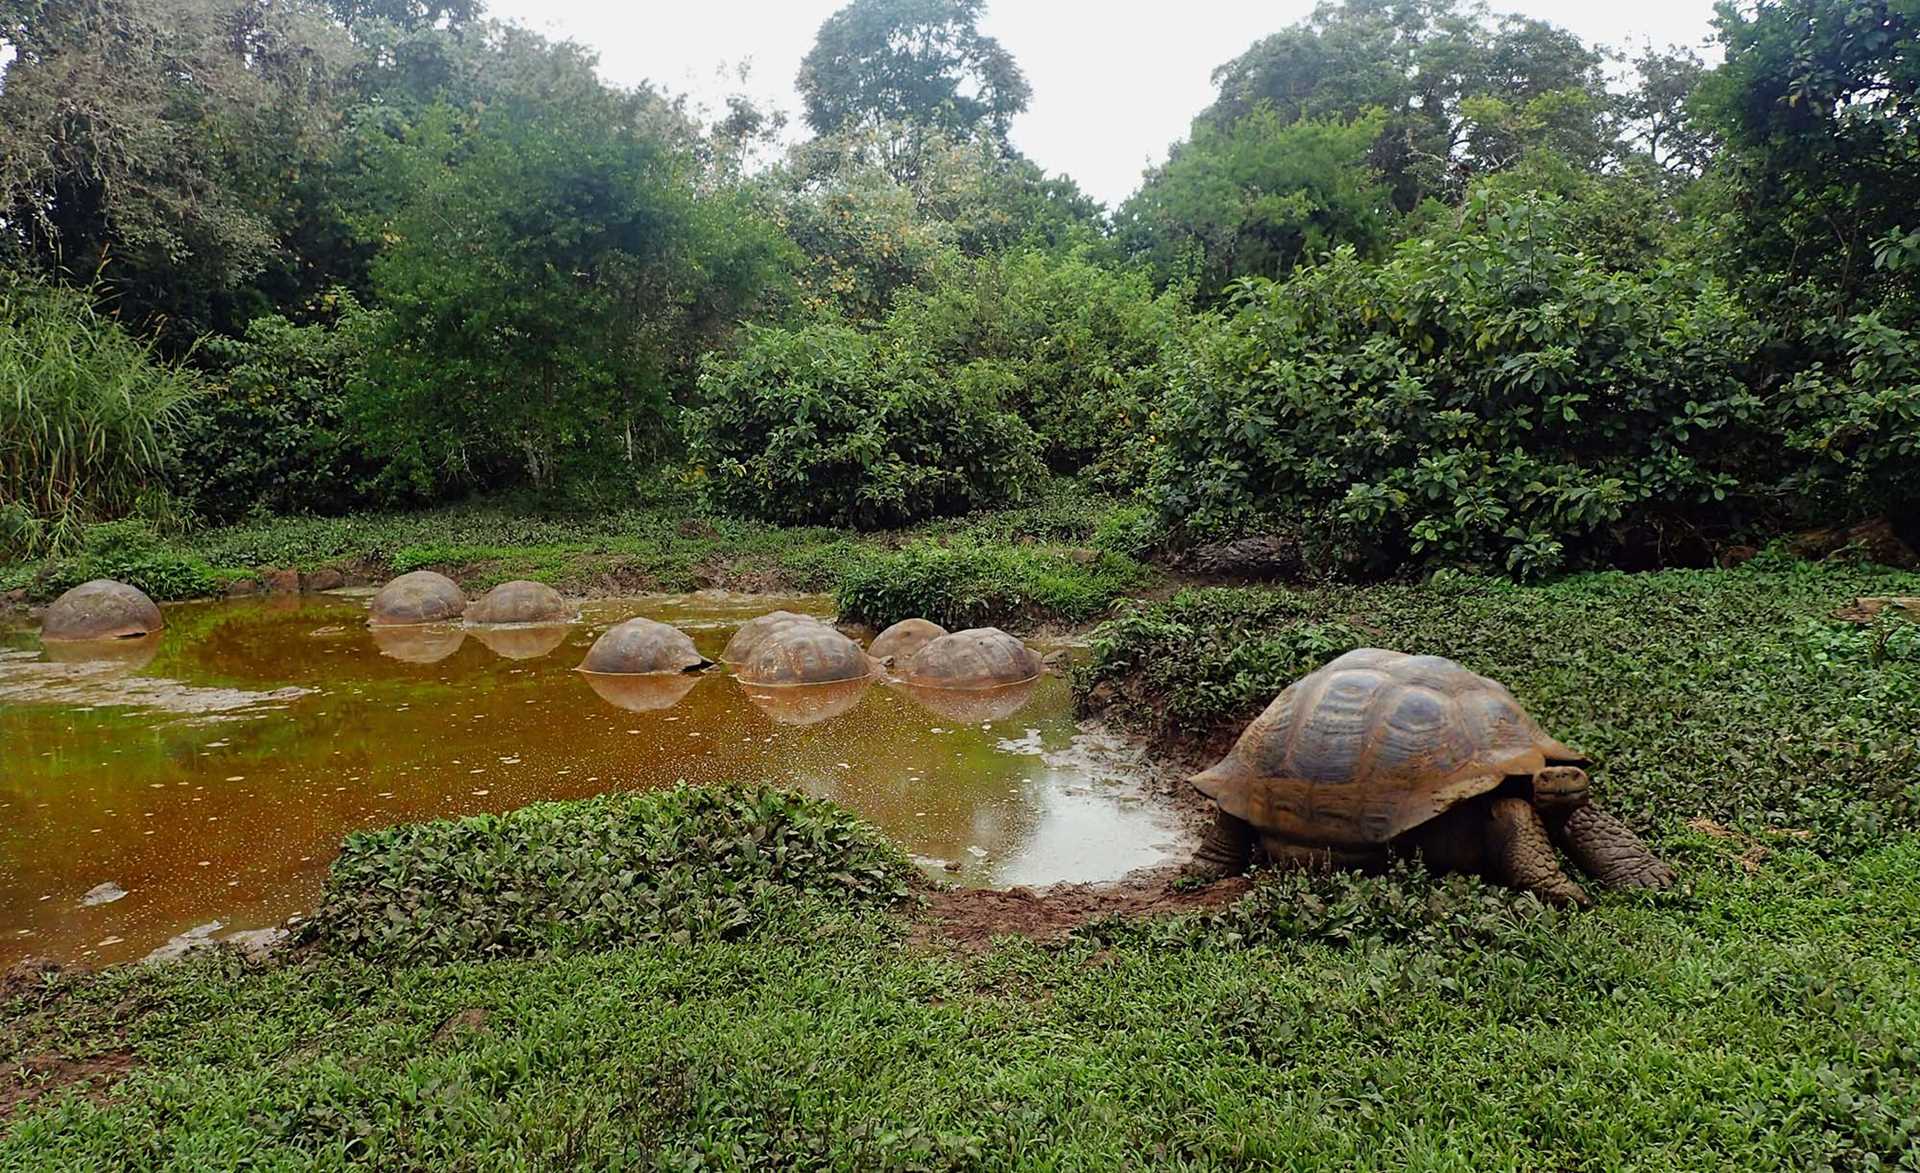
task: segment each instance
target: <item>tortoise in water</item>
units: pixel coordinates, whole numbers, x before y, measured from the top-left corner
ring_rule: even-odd
[[[108,579],[96,579],[71,588],[50,604],[43,618],[41,637],[46,642],[133,639],[162,631],[165,625],[161,611],[144,592],[128,584]]]
[[[770,628],[755,644],[749,656],[734,666],[739,679],[749,684],[763,686],[811,685],[859,679],[873,674],[874,663],[863,649],[849,637],[819,621],[790,622]]]
[[[1603,886],[1665,888],[1674,875],[1631,829],[1589,802],[1585,755],[1546,735],[1505,687],[1444,658],[1365,648],[1348,652],[1286,688],[1247,729],[1224,759],[1190,781],[1217,804],[1221,817],[1196,862],[1216,870],[1245,866],[1256,839],[1276,862],[1377,865],[1393,850],[1417,850],[1438,870],[1478,870],[1556,903],[1586,904],[1588,896],[1561,868],[1555,845]]]
[[[397,626],[441,622],[459,618],[468,604],[459,587],[448,578],[435,572],[422,570],[400,575],[381,588],[369,604],[369,624],[376,626]]]
[[[466,608],[463,620],[469,625],[524,624],[563,624],[574,618],[574,612],[559,592],[547,584],[526,580],[513,580],[497,585]]]
[[[817,617],[783,610],[776,610],[748,621],[740,626],[723,650],[720,658],[721,662],[730,665],[738,665],[750,659],[759,646],[774,632],[792,623],[806,623],[823,625]]]
[[[904,664],[927,643],[948,634],[944,627],[922,618],[910,618],[894,623],[874,638],[868,649],[870,655],[881,661]]]
[[[708,661],[697,651],[690,637],[675,627],[645,618],[633,618],[610,628],[593,645],[576,670],[588,673],[617,674],[672,673],[689,672],[707,665]]]
[[[959,690],[999,688],[1038,678],[1044,669],[1039,657],[1014,637],[997,628],[987,627],[954,632],[929,641],[907,661],[902,677],[907,684],[928,688]]]

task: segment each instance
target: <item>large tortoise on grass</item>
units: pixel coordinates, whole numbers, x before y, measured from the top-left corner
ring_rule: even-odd
[[[1585,755],[1546,735],[1504,687],[1447,659],[1367,648],[1349,652],[1291,685],[1249,726],[1226,757],[1191,781],[1219,807],[1220,819],[1196,862],[1214,871],[1245,866],[1257,841],[1275,862],[1376,866],[1392,851],[1417,851],[1437,870],[1476,870],[1560,904],[1586,904],[1587,894],[1562,870],[1555,846],[1603,886],[1664,888],[1674,875],[1628,827],[1589,802]]]

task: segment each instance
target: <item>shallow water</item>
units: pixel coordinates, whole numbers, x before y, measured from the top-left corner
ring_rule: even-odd
[[[670,683],[586,677],[571,670],[602,630],[635,614],[679,624],[712,659],[741,621],[775,608],[826,614],[830,599],[702,594],[590,601],[580,623],[558,629],[369,631],[364,596],[331,595],[177,605],[167,609],[168,631],[149,644],[115,646],[105,663],[66,652],[51,660],[31,631],[0,634],[0,964],[28,954],[100,963],[140,957],[182,933],[218,934],[267,926],[312,907],[341,837],[359,828],[514,808],[534,801],[675,784],[771,781],[837,800],[883,827],[930,871],[966,884],[1004,885],[1106,880],[1168,860],[1181,848],[1178,820],[1146,796],[1144,762],[1122,741],[1076,727],[1065,682],[1051,675],[1009,696],[916,696],[888,685],[752,691],[721,668]]]

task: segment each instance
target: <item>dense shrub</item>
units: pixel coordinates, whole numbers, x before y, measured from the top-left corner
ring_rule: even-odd
[[[47,561],[29,587],[37,597],[51,597],[92,579],[107,578],[132,584],[159,601],[200,598],[216,592],[223,580],[205,558],[175,548],[140,520],[129,520],[87,527],[77,547],[67,555]]]
[[[140,507],[152,507],[185,409],[200,388],[187,372],[157,360],[149,346],[97,312],[88,293],[0,277],[0,552],[30,555],[74,548],[88,523],[118,518]]]
[[[276,314],[252,320],[241,339],[213,337],[205,349],[220,371],[218,385],[195,402],[184,431],[181,489],[199,515],[224,521],[256,513],[334,513],[366,502],[365,484],[377,470],[377,462],[359,443],[344,416],[349,387],[364,376],[372,334],[378,327],[378,316],[362,308],[349,292],[333,294],[335,318],[330,322],[300,325]]]
[[[1552,571],[1617,541],[1621,528],[1723,520],[1764,460],[1754,421],[1762,405],[1743,380],[1757,340],[1749,317],[1725,289],[1687,269],[1666,265],[1644,273],[1611,272],[1562,244],[1559,201],[1530,196],[1507,203],[1478,199],[1463,230],[1406,243],[1384,265],[1368,265],[1345,252],[1283,284],[1255,280],[1242,284],[1233,312],[1219,319],[1173,367],[1154,493],[1163,517],[1196,533],[1249,528],[1274,515],[1304,518],[1344,531],[1363,554],[1388,565],[1415,560],[1468,564],[1526,576]]]
[[[1125,592],[1138,586],[1146,575],[1143,567],[1127,558],[1104,552],[1076,556],[1045,548],[920,542],[889,555],[870,558],[847,570],[837,590],[838,609],[845,618],[881,627],[909,617],[924,617],[953,630],[982,625],[1025,626],[1040,622],[1082,622],[1102,614]]]
[[[451,961],[741,933],[768,916],[775,904],[810,894],[879,905],[905,898],[910,865],[878,832],[829,803],[766,788],[733,792],[680,786],[674,790],[531,806],[513,812],[397,827],[351,835],[329,873],[321,903],[307,933],[329,950],[393,962]]]
[[[687,419],[690,455],[705,470],[707,491],[718,506],[775,521],[832,523],[865,528],[891,527],[1017,500],[1037,483],[1041,472],[1031,428],[998,402],[997,388],[963,372],[949,383],[923,350],[893,337],[865,335],[847,327],[822,323],[797,329],[753,328],[733,356],[708,355],[699,378],[700,405]]]
[[[1810,517],[1825,519],[1876,514],[1899,518],[1920,517],[1920,332],[1900,326],[1879,311],[1837,320],[1815,318],[1803,331],[1812,349],[1839,357],[1831,366],[1818,360],[1798,371],[1770,399],[1788,449],[1800,456],[1786,483]]]
[[[1036,251],[943,267],[929,291],[907,294],[887,321],[886,329],[926,349],[942,369],[998,387],[1001,403],[1024,418],[1040,438],[1044,460],[1055,473],[1077,475],[1100,487],[1124,491],[1143,485],[1152,453],[1152,418],[1164,382],[1159,359],[1169,338],[1187,324],[1188,315],[1178,291],[1157,294],[1146,271],[1103,267],[1082,250],[1064,257]]]

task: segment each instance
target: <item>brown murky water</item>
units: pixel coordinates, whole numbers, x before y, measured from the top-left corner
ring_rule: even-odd
[[[152,644],[116,647],[113,660],[50,658],[30,630],[0,634],[0,964],[30,953],[100,963],[140,957],[182,932],[225,933],[271,925],[311,907],[341,837],[358,828],[513,808],[534,801],[675,784],[775,781],[839,801],[882,826],[930,870],[965,883],[1002,886],[1104,880],[1168,860],[1182,848],[1179,821],[1145,796],[1143,762],[1120,741],[1075,725],[1065,682],[1052,675],[1007,696],[915,696],[884,684],[809,690],[750,690],[721,669],[663,684],[590,678],[571,670],[600,631],[635,614],[681,625],[711,659],[741,621],[774,608],[826,613],[829,599],[707,594],[591,601],[571,627],[488,632],[436,627],[377,633],[365,627],[365,597],[324,596],[170,606],[167,632]]]

